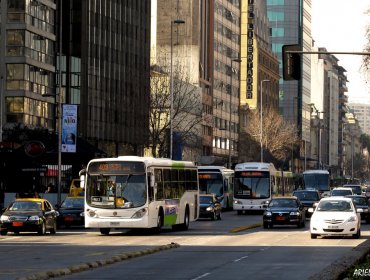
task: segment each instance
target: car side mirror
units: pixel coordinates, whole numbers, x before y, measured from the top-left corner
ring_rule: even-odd
[[[315,208],[319,205],[318,204],[317,202],[313,204],[313,208]]]

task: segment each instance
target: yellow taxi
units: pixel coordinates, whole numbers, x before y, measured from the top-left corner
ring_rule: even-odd
[[[56,234],[58,211],[56,211],[48,200],[41,198],[18,198],[8,206],[2,214],[0,218],[0,234],[5,235],[9,232],[13,232],[17,234],[21,232],[36,232],[40,235],[44,235],[48,231],[52,234]]]

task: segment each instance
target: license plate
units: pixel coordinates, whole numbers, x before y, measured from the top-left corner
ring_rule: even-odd
[[[23,222],[13,222],[12,225],[16,227],[23,226]]]
[[[283,217],[276,217],[276,220],[285,220],[285,218]]]
[[[110,222],[110,226],[118,226],[121,224],[118,222]]]
[[[338,226],[328,226],[328,229],[338,229]]]
[[[75,219],[72,217],[65,217],[64,220],[67,221],[72,221]]]

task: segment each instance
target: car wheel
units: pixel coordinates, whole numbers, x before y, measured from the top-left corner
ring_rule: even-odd
[[[7,230],[1,230],[0,233],[0,235],[7,235]]]
[[[268,226],[271,230],[273,227],[273,223],[269,223]]]
[[[360,228],[359,228],[356,234],[353,234],[353,238],[358,239],[359,239],[361,235],[361,231]]]
[[[366,221],[367,225],[368,224],[370,223],[370,218],[367,218]]]
[[[110,228],[100,228],[100,233],[103,235],[109,235],[110,231]]]
[[[54,227],[50,228],[49,232],[50,230],[50,234],[56,234],[57,226],[57,225],[56,221],[53,222],[53,226]]]
[[[40,229],[38,230],[38,234],[41,235],[45,235],[46,231],[46,227],[45,222],[42,222]]]
[[[312,234],[311,232],[311,239],[316,239],[318,235],[316,234]]]
[[[221,220],[221,209],[217,216],[217,220]]]
[[[216,214],[214,211],[211,216],[211,219],[212,221],[216,219]]]
[[[263,228],[267,229],[268,227],[268,223],[267,222],[263,222]]]

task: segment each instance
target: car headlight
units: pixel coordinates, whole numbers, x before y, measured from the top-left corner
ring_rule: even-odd
[[[265,216],[272,216],[272,213],[270,211],[266,211],[265,214]]]
[[[210,206],[206,208],[206,211],[213,211],[215,209],[211,206]]]
[[[134,213],[132,217],[130,218],[141,218],[146,214],[147,210],[146,208],[143,208]]]
[[[27,219],[30,221],[37,221],[41,218],[38,216],[32,216]]]
[[[82,211],[80,214],[81,217],[84,217],[85,215],[84,211],[83,213]]]
[[[290,211],[290,215],[295,216],[300,216],[300,212],[296,211],[292,211],[291,213]]]
[[[346,221],[349,222],[354,222],[358,219],[357,218],[356,216],[352,216]]]
[[[1,223],[2,222],[5,222],[10,221],[9,218],[10,217],[6,215],[2,215],[0,218]]]

